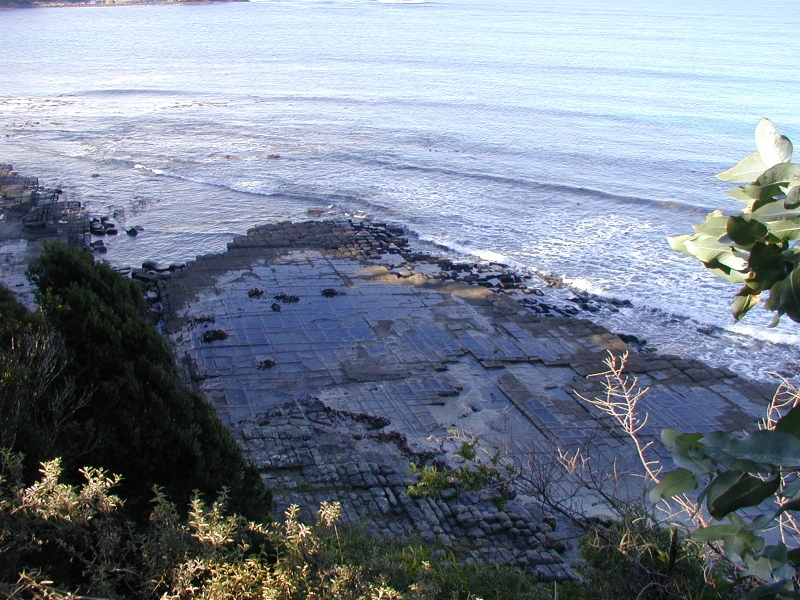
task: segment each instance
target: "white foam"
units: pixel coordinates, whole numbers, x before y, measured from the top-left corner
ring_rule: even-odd
[[[163,170],[155,168],[151,168],[141,164],[135,164],[133,168],[136,169],[149,171],[156,175],[161,175],[165,173]]]
[[[596,282],[593,282],[588,279],[578,277],[572,278],[566,277],[562,277],[562,281],[571,287],[590,294],[603,295],[608,291]]]

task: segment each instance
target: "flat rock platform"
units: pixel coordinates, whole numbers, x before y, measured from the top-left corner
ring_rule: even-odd
[[[369,530],[384,537],[412,537],[471,553],[470,560],[502,562],[524,568],[544,580],[570,577],[569,544],[563,522],[524,494],[500,507],[481,492],[445,493],[430,499],[408,496],[409,464],[444,460],[457,446],[447,438],[454,429],[503,448],[507,455],[532,464],[552,463],[555,448],[572,449],[592,444],[599,456],[625,457],[631,444],[612,429],[613,424],[577,395],[602,395],[601,383],[585,376],[603,371],[607,354],[631,351],[627,370],[651,388],[639,407],[650,419],[642,434],[655,438],[663,427],[699,432],[752,428],[775,389],[693,361],[632,350],[619,337],[585,319],[547,308],[545,282],[525,282],[501,265],[461,265],[410,250],[401,231],[362,220],[267,224],[233,240],[225,254],[203,256],[174,272],[147,274],[158,281],[163,322],[186,378],[208,397],[274,493],[277,515],[291,502],[313,512],[321,500],[341,500],[345,521],[365,523]]]

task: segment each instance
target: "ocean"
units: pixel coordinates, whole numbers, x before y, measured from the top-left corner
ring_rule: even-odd
[[[715,207],[736,213],[741,205],[723,194],[728,186],[712,177],[754,150],[753,131],[759,118],[769,116],[781,132],[800,143],[800,48],[784,33],[800,30],[800,12],[793,1],[617,1],[432,0],[416,3],[369,0],[270,0],[248,3],[0,10],[0,160],[63,189],[98,215],[111,215],[122,226],[142,225],[143,235],[111,239],[106,260],[117,266],[136,265],[149,258],[168,264],[223,250],[230,239],[263,222],[308,219],[308,209],[322,210],[325,216],[357,216],[406,226],[414,243],[561,277],[576,289],[632,302],[632,307],[586,315],[617,332],[641,336],[661,352],[699,358],[760,379],[770,370],[800,374],[800,326],[788,320],[767,330],[771,315],[759,308],[735,325],[727,307],[737,288],[708,274],[698,262],[670,251],[664,236],[686,233]]]

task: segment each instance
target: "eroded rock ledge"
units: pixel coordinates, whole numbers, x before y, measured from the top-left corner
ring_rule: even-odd
[[[426,499],[408,496],[409,461],[447,460],[447,431],[457,429],[501,445],[522,461],[551,461],[554,448],[572,448],[591,443],[602,456],[624,460],[631,448],[594,409],[575,393],[597,394],[600,384],[584,376],[602,371],[607,351],[620,353],[630,349],[619,337],[584,319],[570,317],[567,308],[549,300],[545,284],[526,280],[502,265],[463,265],[411,250],[401,230],[366,222],[341,220],[265,225],[231,241],[228,253],[200,257],[186,267],[153,274],[166,329],[187,377],[208,396],[275,493],[277,513],[293,502],[312,511],[321,500],[341,500],[346,521],[364,521],[372,532],[387,537],[418,536],[427,542],[468,552],[473,560],[502,562],[522,567],[543,580],[570,577],[568,531],[529,497],[521,496],[499,508],[484,494],[470,493]],[[628,368],[652,388],[641,407],[650,414],[649,437],[668,426],[689,431],[746,428],[756,421],[773,390],[695,361],[647,353],[632,353]]]

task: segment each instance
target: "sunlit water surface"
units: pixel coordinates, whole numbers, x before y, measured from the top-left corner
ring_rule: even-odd
[[[0,160],[66,189],[98,215],[115,211],[123,225],[142,225],[146,231],[135,239],[123,235],[110,242],[109,260],[118,266],[153,259],[169,263],[224,249],[230,238],[261,222],[307,218],[307,209],[323,209],[333,215],[359,215],[406,225],[417,240],[559,276],[592,293],[632,300],[633,308],[592,315],[614,331],[641,335],[661,351],[697,357],[758,377],[767,368],[798,372],[798,326],[788,322],[768,331],[769,315],[759,309],[735,326],[727,309],[736,288],[707,274],[699,263],[671,252],[664,235],[686,233],[712,209],[739,210],[713,175],[753,151],[752,131],[759,117],[770,116],[782,132],[800,142],[800,47],[772,34],[779,14],[782,32],[800,30],[800,14],[793,1],[657,2],[438,0],[415,4],[369,0],[280,0],[225,5],[0,10]]]

